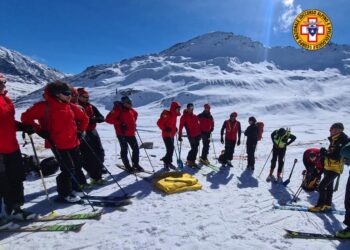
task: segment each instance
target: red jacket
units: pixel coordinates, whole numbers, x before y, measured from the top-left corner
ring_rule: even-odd
[[[38,131],[45,130],[49,132],[51,140],[54,142],[57,149],[64,150],[73,148],[80,145],[80,141],[77,137],[77,130],[85,131],[88,125],[89,119],[85,113],[76,105],[71,103],[62,103],[55,99],[49,96],[46,96],[47,101],[42,101],[35,104],[21,115],[21,119],[23,123],[31,125]]]
[[[162,130],[162,137],[174,137],[176,133],[177,129],[176,127],[177,117],[181,115],[180,112],[178,112],[177,113],[176,108],[180,107],[180,103],[176,102],[172,102],[171,104],[170,111],[166,110],[163,111],[160,117],[157,122],[158,127]],[[166,131],[169,127],[171,130],[171,132]]]
[[[323,159],[320,155],[320,149],[318,148],[310,148],[306,150],[303,155],[303,162],[306,168],[308,169],[311,167],[313,167],[320,171],[321,170],[323,170],[324,166],[324,157]],[[316,155],[316,159],[314,162],[310,161],[310,160],[309,156],[311,152],[315,153]]]
[[[135,136],[136,128],[136,123],[138,115],[138,113],[133,108],[129,109],[125,108],[122,104],[119,104],[114,106],[113,110],[108,114],[105,121],[108,123],[113,124],[115,128],[116,134],[119,136]]]
[[[15,111],[14,106],[11,100],[7,97],[6,94],[0,95],[0,149],[0,153],[3,154],[9,154],[14,152],[18,150],[19,149],[19,145],[16,136],[16,123],[14,115],[15,115]]]
[[[214,120],[210,112],[207,113],[203,111],[203,112],[198,115],[199,122],[200,124],[200,128],[202,133],[211,133],[214,129]]]
[[[236,120],[237,121],[232,122],[231,120],[226,120],[223,124],[221,131],[221,136],[223,136],[224,130],[226,130],[225,137],[226,140],[236,141],[237,139],[237,133],[239,136],[240,139],[241,131],[241,127],[240,122]]]
[[[180,120],[179,133],[179,137],[182,137],[182,131],[183,127],[185,127],[187,132],[187,136],[190,137],[195,137],[200,135],[201,133],[199,122],[197,115],[188,113],[187,110],[184,110],[183,114]]]
[[[96,118],[98,117],[101,121],[105,119],[104,118],[102,114],[100,113],[96,107],[89,103],[84,103],[79,101],[78,104],[83,108],[85,113],[89,118],[96,117]],[[97,123],[95,122],[89,122],[87,129],[87,131],[91,131],[96,129]]]

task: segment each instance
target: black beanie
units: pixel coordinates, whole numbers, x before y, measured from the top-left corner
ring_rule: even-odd
[[[50,83],[46,86],[48,92],[52,97],[56,97],[55,96],[65,92],[66,91],[71,91],[71,90],[67,83],[60,81],[55,81]]]
[[[248,121],[253,121],[251,122],[255,123],[257,122],[256,118],[252,116],[253,117],[249,117]]]
[[[332,123],[331,130],[333,128],[342,130],[343,132],[344,128],[344,125],[341,123],[334,123],[333,125]]]
[[[187,106],[187,108],[192,107],[194,107],[194,104],[192,103],[188,103]]]

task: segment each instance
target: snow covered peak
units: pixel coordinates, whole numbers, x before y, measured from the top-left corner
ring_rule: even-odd
[[[25,56],[18,52],[2,47],[0,47],[0,72],[6,76],[7,80],[7,87],[9,90],[9,95],[17,97],[35,90],[47,83],[47,82],[65,77],[66,75],[58,71],[43,64],[41,64],[26,56]]]

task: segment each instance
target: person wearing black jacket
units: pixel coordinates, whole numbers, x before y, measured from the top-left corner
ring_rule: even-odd
[[[249,124],[250,124],[245,131],[244,134],[247,138],[246,143],[248,159],[247,160],[247,169],[249,169],[254,170],[255,166],[255,152],[257,144],[258,138],[258,128],[256,124],[257,121],[256,121],[255,117],[250,117],[248,120]]]
[[[281,182],[282,180],[282,173],[284,165],[284,160],[287,146],[294,142],[296,140],[296,136],[292,134],[291,133],[289,129],[279,128],[281,129],[276,130],[271,134],[271,138],[273,143],[272,155],[271,166],[269,175],[265,181],[269,182],[274,179],[273,173],[276,166],[277,158],[278,160],[277,182]]]
[[[211,134],[213,132],[214,128],[214,120],[212,115],[211,114],[210,110],[211,108],[209,104],[205,104],[204,107],[204,111],[198,115],[199,125],[200,123],[201,134],[203,145],[202,151],[201,153],[200,162],[204,164],[210,164],[210,163],[207,157],[209,153]]]

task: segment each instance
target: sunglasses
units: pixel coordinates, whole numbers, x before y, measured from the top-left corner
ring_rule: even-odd
[[[0,80],[0,83],[4,84],[8,81],[5,80]]]
[[[65,91],[61,93],[62,95],[67,96],[71,96],[72,94],[72,92],[70,91]]]

